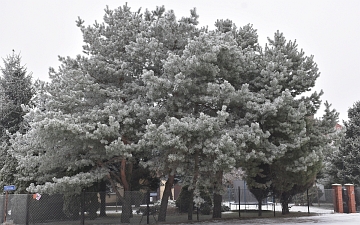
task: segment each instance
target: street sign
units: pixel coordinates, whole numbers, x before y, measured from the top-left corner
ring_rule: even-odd
[[[15,191],[16,190],[16,186],[14,185],[7,185],[9,186],[4,186],[4,191]]]

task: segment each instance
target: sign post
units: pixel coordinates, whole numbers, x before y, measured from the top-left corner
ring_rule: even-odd
[[[10,191],[14,191],[16,190],[16,186],[14,185],[10,185],[8,186],[4,186],[4,190],[6,193],[5,200],[4,215],[4,224],[6,221],[7,213],[8,209],[7,211],[8,203],[8,192]]]

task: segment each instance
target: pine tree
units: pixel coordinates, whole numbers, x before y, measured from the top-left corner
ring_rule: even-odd
[[[34,93],[31,80],[31,74],[27,73],[25,66],[21,65],[21,59],[20,54],[15,54],[13,51],[13,54],[6,57],[3,61],[4,66],[1,70],[0,85],[0,97],[1,101],[0,116],[1,152],[1,163],[0,168],[1,186],[5,185],[16,184],[18,187],[18,191],[22,191],[23,187],[22,188],[15,178],[17,161],[9,152],[10,146],[9,140],[11,135],[17,132],[24,133],[27,128],[27,124],[22,120],[25,113],[22,109],[22,105],[31,105],[31,99]]]
[[[158,107],[164,110],[169,121],[151,124],[145,134],[147,147],[155,150],[158,157],[163,159],[162,163],[154,157],[155,162],[151,160],[146,163],[155,170],[165,173],[171,173],[169,177],[177,173],[188,178],[182,182],[188,185],[197,203],[202,201],[196,197],[200,183],[212,188],[214,192],[214,203],[213,218],[221,217],[221,192],[223,188],[222,179],[222,174],[231,171],[234,167],[250,158],[256,158],[266,160],[267,155],[253,154],[253,147],[261,145],[270,147],[271,143],[267,142],[268,132],[263,132],[256,121],[252,120],[251,113],[260,110],[274,114],[275,106],[269,102],[263,101],[263,94],[251,92],[247,83],[256,68],[256,55],[251,47],[243,49],[231,32],[225,33],[219,31],[204,33],[190,42],[181,56],[173,55],[168,58],[164,68],[164,74],[158,78],[151,71],[145,74],[145,82],[148,88],[148,96],[152,98]],[[173,121],[187,122],[186,126],[190,130],[182,131]],[[227,115],[222,123],[216,122],[219,115]],[[202,120],[213,121],[205,123],[208,129],[200,126]],[[269,155],[276,152],[277,147],[273,145],[272,151]]]
[[[124,197],[117,193],[124,202],[121,223],[130,223],[131,208],[130,199],[132,168],[139,162],[155,173],[167,178],[158,221],[165,221],[167,202],[175,176],[180,176],[184,185],[188,185],[194,202],[198,205],[203,201],[200,195],[200,189],[206,188],[214,192],[213,218],[221,218],[221,197],[223,174],[241,166],[251,188],[260,190],[259,200],[271,190],[280,197],[288,192],[292,193],[310,184],[321,165],[322,150],[329,146],[329,140],[317,137],[331,132],[330,125],[333,120],[313,120],[313,116],[319,108],[321,93],[315,93],[303,98],[305,92],[310,91],[319,75],[317,67],[312,57],[305,56],[304,52],[298,50],[295,42],[287,42],[282,34],[277,32],[264,50],[258,45],[256,30],[250,25],[238,28],[229,20],[218,20],[214,31],[196,27],[198,16],[195,9],[190,11],[190,17],[177,20],[173,11],[166,11],[164,7],[158,7],[153,11],[133,11],[126,5],[113,10],[106,9],[103,23],[86,27],[80,18],[77,23],[83,34],[85,55],[74,58],[60,56],[61,68],[50,71],[51,83],[37,83],[36,107],[28,107],[25,118],[30,128],[25,134],[17,133],[12,141],[15,156],[19,161],[19,178],[23,181],[35,181],[27,190],[51,193],[58,192],[76,194],[85,188],[107,179],[116,192],[115,182],[121,183],[125,190]],[[291,179],[294,175],[302,177],[298,181]],[[327,119],[336,117],[334,113],[329,113]],[[287,197],[282,197],[285,207]]]
[[[27,190],[50,193],[58,192],[67,193],[79,193],[84,188],[93,186],[97,182],[106,179],[113,186],[113,190],[117,191],[115,183],[121,183],[125,190],[124,198],[117,192],[119,198],[125,200],[121,222],[129,222],[131,213],[131,206],[128,193],[131,189],[131,177],[133,165],[141,158],[146,159],[146,155],[138,152],[137,144],[139,137],[145,128],[147,119],[162,116],[162,114],[151,110],[152,102],[147,100],[143,81],[140,79],[144,70],[151,70],[157,75],[162,74],[164,60],[172,53],[181,54],[188,40],[198,35],[196,10],[192,10],[189,18],[181,18],[178,22],[173,11],[165,11],[165,7],[159,7],[151,12],[147,10],[142,14],[139,10],[134,12],[126,5],[113,10],[106,9],[103,23],[86,27],[83,20],[79,19],[77,23],[83,34],[85,44],[83,48],[86,56],[79,56],[75,58],[66,57],[60,57],[61,65],[57,72],[53,68],[50,72],[51,83],[39,83],[36,99],[38,104],[36,108],[29,108],[26,118],[31,128],[26,134],[14,137],[14,150],[20,164],[21,179],[25,181],[35,181]]]
[[[360,185],[360,172],[359,161],[360,155],[359,151],[360,117],[360,102],[358,101],[353,104],[353,105],[348,111],[348,121],[344,121],[344,132],[343,136],[339,141],[339,148],[334,153],[331,157],[330,163],[331,163],[329,174],[331,177],[332,182],[345,184],[346,183],[351,183],[355,185]]]
[[[253,120],[257,121],[262,130],[269,133],[268,146],[260,145],[254,148],[256,153],[267,156],[265,160],[259,157],[250,158],[243,163],[243,168],[247,175],[246,179],[250,189],[254,190],[254,194],[258,195],[259,205],[261,199],[271,192],[279,196],[283,204],[283,213],[288,213],[288,200],[294,193],[302,191],[299,187],[311,185],[321,167],[323,149],[329,148],[330,143],[317,136],[326,136],[334,131],[336,116],[335,111],[330,115],[333,119],[331,124],[324,125],[324,122],[312,119],[313,115],[318,111],[321,102],[320,98],[322,93],[313,92],[309,95],[303,95],[314,87],[316,80],[320,75],[316,64],[313,60],[313,56],[307,57],[303,51],[298,51],[296,42],[287,41],[282,33],[277,32],[273,39],[268,39],[269,45],[266,45],[264,51],[260,51],[261,59],[258,65],[260,72],[250,83],[250,89],[258,93],[262,93],[264,100],[273,104],[275,111],[268,111],[256,110],[253,114]],[[278,149],[274,152],[268,151],[273,148]],[[302,175],[303,179],[296,179]]]

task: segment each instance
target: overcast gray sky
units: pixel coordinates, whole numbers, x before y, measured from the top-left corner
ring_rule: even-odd
[[[200,25],[212,29],[216,19],[231,19],[238,27],[251,23],[258,31],[260,43],[264,44],[267,37],[272,37],[277,30],[283,32],[287,40],[297,40],[299,47],[303,49],[307,55],[314,55],[315,62],[317,62],[321,75],[317,82],[315,90],[324,90],[323,101],[328,100],[340,114],[340,121],[347,120],[347,109],[360,99],[360,0],[220,0],[127,0],[129,6],[135,11],[139,8],[153,10],[157,6],[164,5],[166,9],[173,9],[178,18],[189,15],[190,9],[196,7],[199,15]],[[95,20],[101,23],[106,5],[113,9],[123,5],[127,1],[115,0],[30,0],[0,0],[0,57],[4,58],[12,52],[13,48],[17,54],[21,51],[22,61],[33,74],[34,79],[48,80],[48,67],[59,67],[57,55],[73,57],[82,52],[82,35],[75,23],[79,15],[84,20],[86,25],[93,24]]]

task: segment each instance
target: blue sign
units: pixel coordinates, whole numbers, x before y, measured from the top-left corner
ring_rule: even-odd
[[[14,185],[10,185],[8,186],[4,186],[4,191],[15,191],[16,190],[16,186]]]

